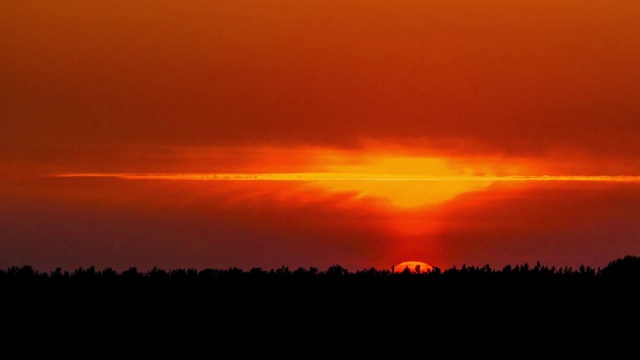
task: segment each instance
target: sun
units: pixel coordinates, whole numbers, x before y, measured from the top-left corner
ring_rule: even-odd
[[[393,267],[393,272],[399,273],[404,271],[408,269],[412,273],[422,273],[429,272],[433,270],[433,266],[427,263],[418,261],[406,261],[398,264]]]

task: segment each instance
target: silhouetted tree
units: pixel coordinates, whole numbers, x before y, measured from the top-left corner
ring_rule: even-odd
[[[617,259],[608,263],[600,272],[601,275],[608,278],[610,277],[631,278],[640,278],[640,257],[636,256],[628,255],[621,258]]]

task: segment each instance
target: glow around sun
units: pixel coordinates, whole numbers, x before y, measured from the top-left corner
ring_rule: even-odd
[[[481,191],[498,182],[579,181],[612,182],[640,182],[640,176],[614,176],[536,175],[539,171],[526,164],[507,163],[500,159],[477,160],[462,164],[452,159],[434,157],[404,156],[396,154],[375,154],[364,153],[359,155],[321,150],[301,152],[311,163],[293,166],[289,162],[295,163],[299,162],[300,153],[291,161],[286,160],[295,156],[288,150],[275,153],[267,152],[269,160],[254,162],[233,172],[135,173],[69,173],[53,175],[60,177],[113,177],[131,180],[217,181],[250,181],[301,182],[331,193],[352,193],[356,199],[373,198],[384,201],[394,208],[412,208],[440,204],[468,192]],[[289,164],[285,168],[278,161]]]

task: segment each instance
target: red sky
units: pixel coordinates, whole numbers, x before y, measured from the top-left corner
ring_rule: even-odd
[[[40,269],[88,267],[228,268],[327,267],[338,263],[348,269],[387,268],[404,261],[420,261],[445,268],[464,264],[500,266],[540,261],[550,266],[603,266],[621,256],[640,253],[640,52],[640,2],[619,0],[461,1],[312,0],[270,1],[8,1],[0,2],[0,260],[0,267],[28,264]]]

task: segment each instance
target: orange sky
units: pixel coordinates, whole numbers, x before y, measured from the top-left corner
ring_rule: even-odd
[[[138,267],[327,267],[338,263],[352,270],[368,267],[387,268],[410,259],[444,267],[466,264],[501,266],[536,261],[558,266],[605,265],[614,258],[640,252],[640,177],[640,48],[635,43],[640,32],[639,1],[417,1],[297,1],[10,1],[0,2],[0,169],[0,267],[27,264],[43,268],[89,266],[123,268]]]

